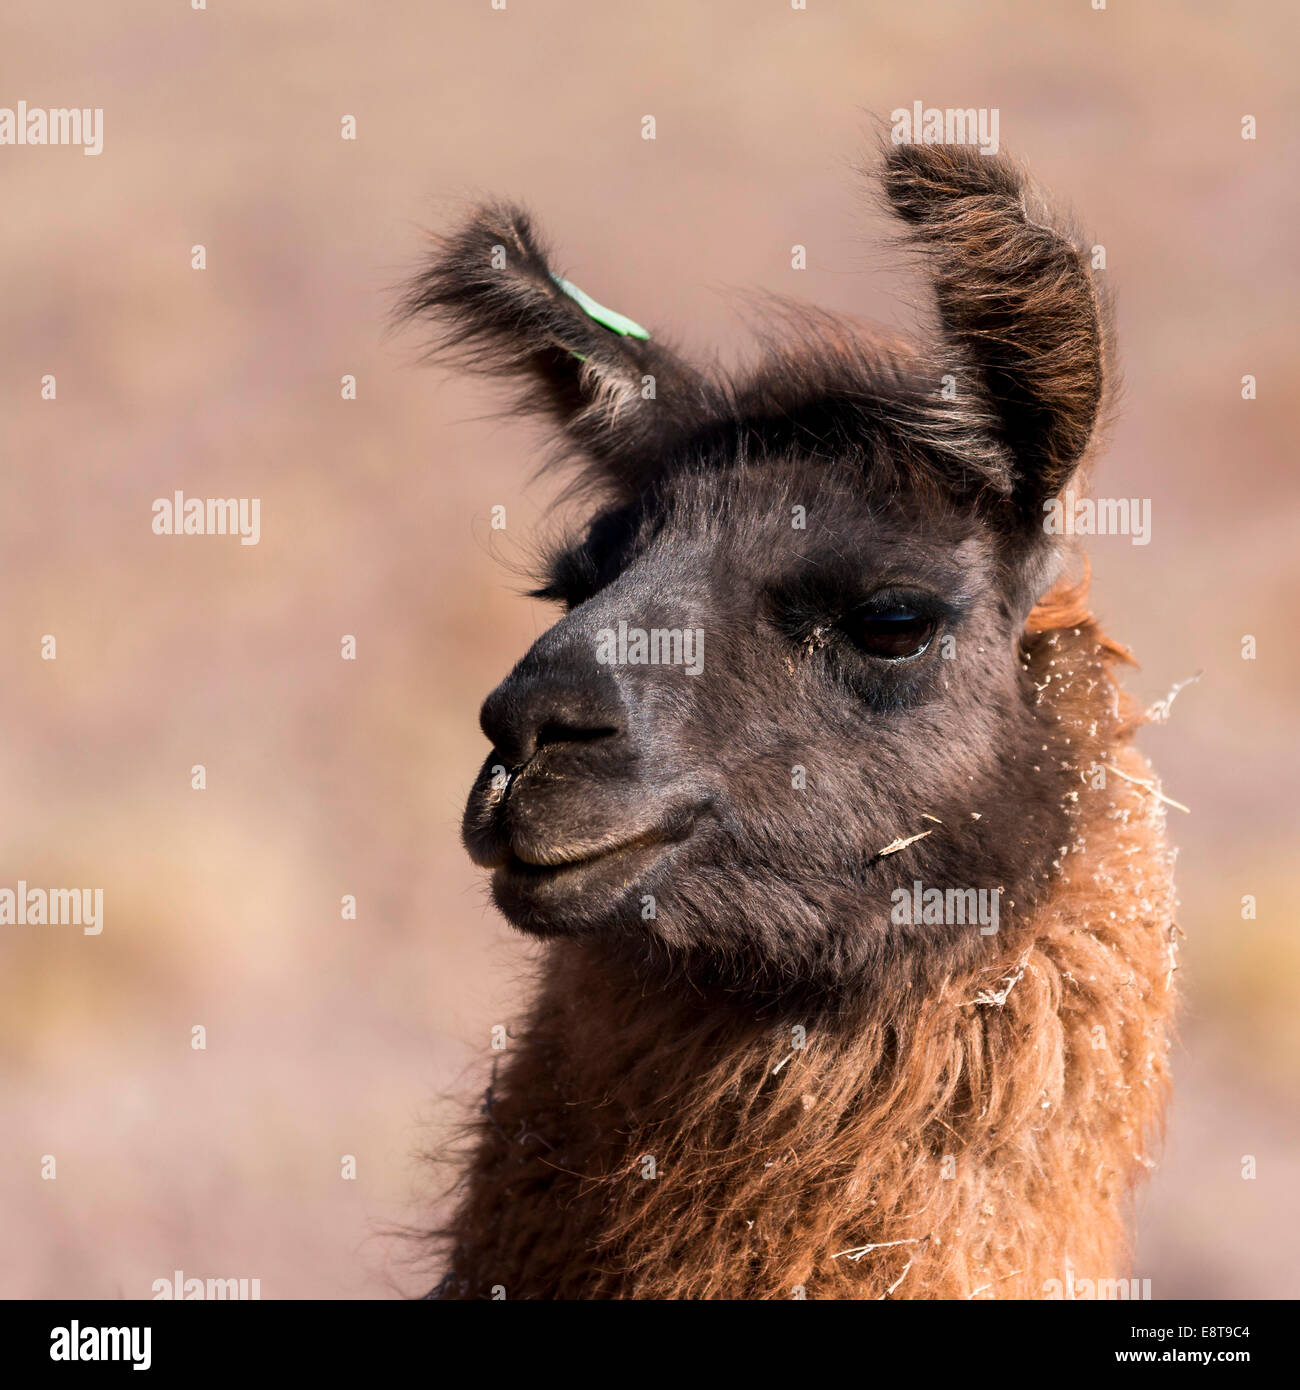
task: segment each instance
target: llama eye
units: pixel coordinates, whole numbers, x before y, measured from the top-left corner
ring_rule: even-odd
[[[918,655],[930,644],[938,623],[933,616],[906,605],[894,605],[888,607],[862,611],[852,616],[844,622],[845,630],[857,646],[869,655],[884,659],[897,660]]]

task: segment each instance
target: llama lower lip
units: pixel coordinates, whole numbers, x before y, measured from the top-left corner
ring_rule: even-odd
[[[657,831],[583,859],[546,865],[528,862],[513,854],[493,871],[492,892],[497,907],[520,930],[543,937],[582,934],[604,930],[631,911],[639,915],[639,907],[630,909],[625,907],[675,854],[688,836],[668,836]]]
[[[497,869],[498,874],[504,872],[524,880],[541,881],[559,878],[623,860],[629,860],[640,852],[657,851],[664,842],[657,836],[643,836],[586,857],[542,863],[524,859],[512,853],[506,862]]]
[[[590,864],[642,847],[647,847],[660,843],[666,836],[664,832],[655,828],[612,845],[601,848],[589,853],[566,856],[560,851],[534,850],[527,854],[513,850],[509,852],[508,862],[524,870],[558,870]]]
[[[637,834],[584,854],[582,842],[575,846],[575,857],[563,858],[567,845],[562,838],[543,844],[506,832],[498,841],[491,882],[492,897],[499,910],[518,929],[536,937],[585,936],[642,925],[645,893],[657,894],[666,867],[675,861],[696,833],[701,817],[709,813],[711,801],[691,799],[668,809],[653,825]]]

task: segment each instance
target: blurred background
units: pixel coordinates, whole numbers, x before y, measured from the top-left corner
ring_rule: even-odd
[[[668,2],[348,3],[8,0],[0,27],[0,106],[103,107],[104,150],[0,146],[0,262],[5,272],[0,343],[0,883],[104,888],[104,932],[0,926],[0,1296],[147,1297],[160,1276],[260,1277],[263,1297],[388,1297],[429,1287],[391,1228],[430,1220],[440,1179],[421,1159],[482,1088],[491,1027],[519,1016],[531,948],[503,926],[457,842],[461,802],[484,753],[477,704],[550,619],[516,573],[557,483],[529,483],[539,449],[527,426],[492,421],[493,392],[417,365],[418,341],[384,332],[394,287],[420,256],[422,228],[443,228],[480,191],[530,203],[567,273],[591,293],[696,353],[736,362],[747,349],[732,290],[762,287],[891,324],[911,324],[919,289],[883,249],[884,226],[852,172],[876,117],[910,104],[998,107],[1001,142],[1082,213],[1117,292],[1128,404],[1095,482],[1100,493],[1152,499],[1152,543],[1094,540],[1095,609],[1142,662],[1129,684],[1147,703],[1201,671],[1143,743],[1178,801],[1185,995],[1167,1154],[1140,1206],[1137,1269],[1157,1297],[1297,1297],[1300,1200],[1296,687],[1297,470],[1294,466],[1297,97],[1291,5],[1276,3],[1006,3]],[[186,495],[261,498],[261,543],[152,534],[152,502]]]

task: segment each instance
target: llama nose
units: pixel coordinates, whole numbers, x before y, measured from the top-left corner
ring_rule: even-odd
[[[498,754],[510,767],[522,767],[542,748],[548,745],[586,743],[619,737],[627,731],[626,710],[613,677],[600,672],[587,681],[573,681],[546,675],[511,676],[487,697],[480,712],[480,725]]]

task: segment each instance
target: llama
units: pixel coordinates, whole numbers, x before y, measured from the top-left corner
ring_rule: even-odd
[[[557,275],[524,213],[505,204],[481,207],[412,283],[402,311],[438,325],[433,351],[516,383],[516,407],[549,416],[590,513],[583,531],[548,554],[538,594],[564,610],[484,704],[480,722],[493,747],[469,796],[463,838],[509,922],[544,943],[534,1003],[489,1086],[450,1222],[437,1236],[447,1271],[437,1297],[1044,1298],[1125,1273],[1129,1206],[1157,1143],[1166,1099],[1176,924],[1161,793],[1131,737],[1142,721],[1113,674],[1128,657],[1089,614],[1086,563],[1042,518],[1064,487],[1079,490],[1110,400],[1110,314],[1079,245],[1008,159],[953,144],[886,148],[879,186],[927,274],[938,313],[925,346],[778,301],[758,363],[744,372],[703,371]],[[700,661],[635,659],[629,633],[700,634]]]

